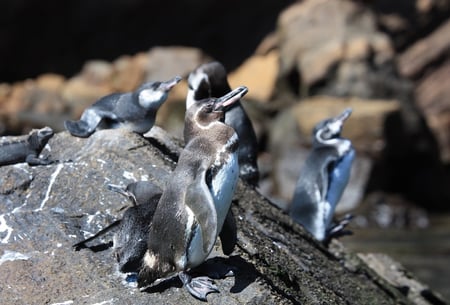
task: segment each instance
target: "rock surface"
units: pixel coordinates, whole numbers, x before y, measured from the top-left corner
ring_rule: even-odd
[[[77,252],[72,249],[73,244],[99,230],[118,218],[129,203],[122,197],[105,189],[106,183],[125,184],[137,180],[150,180],[162,187],[175,164],[172,159],[176,152],[164,154],[142,137],[119,130],[103,130],[86,139],[75,138],[64,132],[56,134],[50,141],[43,154],[65,162],[44,166],[32,167],[22,164],[0,167],[2,213],[0,217],[0,291],[1,304],[203,304],[186,293],[176,281],[156,292],[140,292],[124,280],[124,276],[118,272],[108,244],[112,235],[106,235],[93,244],[95,251],[84,249]],[[221,293],[208,295],[209,304],[412,304],[402,292],[379,277],[364,263],[354,255],[341,248],[337,241],[333,245],[338,248],[333,254],[318,244],[297,225],[252,189],[240,183],[232,205],[238,227],[238,246],[230,258],[210,258],[209,263],[236,267],[236,277],[217,281]]]

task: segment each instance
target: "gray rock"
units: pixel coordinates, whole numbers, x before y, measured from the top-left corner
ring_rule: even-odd
[[[102,130],[86,139],[72,137],[66,132],[57,133],[50,141],[43,154],[55,159],[74,161],[31,168],[24,164],[1,167],[2,191],[0,195],[0,296],[2,304],[203,304],[191,296],[175,281],[159,292],[142,292],[125,281],[125,276],[118,271],[111,249],[107,247],[112,235],[105,235],[92,245],[96,252],[86,248],[75,252],[71,246],[121,217],[124,208],[129,205],[126,199],[106,189],[108,183],[125,185],[135,180],[150,180],[162,188],[175,164],[171,159],[140,136],[119,130]],[[238,228],[238,246],[231,257],[212,257],[207,263],[236,267],[236,277],[216,281],[221,293],[208,295],[210,304],[412,304],[397,289],[383,281],[357,257],[342,250],[336,256],[316,243],[303,229],[251,188],[239,183],[233,206]]]

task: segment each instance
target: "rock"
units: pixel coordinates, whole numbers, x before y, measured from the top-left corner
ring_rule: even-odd
[[[278,69],[279,55],[277,50],[270,50],[267,54],[261,55],[254,55],[246,60],[243,64],[229,74],[229,82],[231,87],[235,88],[244,84],[248,87],[249,91],[245,98],[249,100],[253,100],[262,102],[266,102],[270,100],[274,93],[276,78],[278,74]]]
[[[425,69],[429,68],[430,64],[437,61],[441,58],[448,56],[450,49],[450,20],[443,24],[431,34],[415,43],[398,57],[398,64],[399,72],[403,75],[410,78],[416,77],[423,73]]]
[[[24,164],[0,167],[0,177],[9,179],[8,186],[3,186],[0,195],[2,210],[0,217],[0,284],[3,304],[78,304],[82,303],[185,304],[203,304],[191,296],[174,281],[156,293],[140,292],[124,280],[124,275],[118,273],[109,243],[112,236],[107,234],[92,244],[93,248],[74,251],[70,246],[118,219],[129,202],[124,198],[106,190],[106,183],[124,184],[137,180],[150,180],[162,187],[174,166],[169,154],[164,154],[138,135],[115,129],[100,131],[86,139],[72,137],[66,132],[56,134],[50,141],[43,154],[66,162],[45,166],[29,167]],[[384,282],[359,259],[350,253],[336,257],[314,241],[303,229],[251,188],[239,183],[233,206],[238,228],[238,246],[232,256],[211,258],[208,264],[236,267],[236,277],[216,281],[221,293],[208,295],[209,304],[293,304],[320,304],[324,302],[335,304],[412,304],[397,288]]]
[[[146,67],[148,64],[149,58],[147,53],[142,52],[137,54],[134,56],[129,56],[125,55],[120,57],[113,62],[114,72],[112,81],[112,85],[115,91],[124,92],[132,91],[138,87],[145,79]]]
[[[447,83],[450,72],[450,56],[441,66],[436,68],[431,72],[421,79],[415,89],[416,104],[425,118],[429,127],[430,127],[439,146],[440,159],[446,164],[450,164],[450,89]]]
[[[412,44],[417,40],[422,38],[432,31],[438,25],[448,19],[450,1],[446,0],[415,0],[417,1],[401,0],[394,1],[386,0],[378,0],[376,1],[365,1],[370,3],[370,7],[377,16],[377,20],[380,28],[389,35],[392,39],[393,44],[396,50],[403,50]]]
[[[430,302],[436,302],[438,305],[441,301],[439,295],[435,295],[430,289],[411,274],[399,263],[387,255],[370,253],[371,254],[363,254],[361,253],[357,255],[372,268],[375,272],[392,285],[404,290],[409,300],[416,304],[426,304]]]
[[[280,72],[278,81],[280,88],[290,88],[292,94],[303,96],[320,93],[341,96],[355,96],[367,98],[393,98],[388,80],[396,77],[389,65],[393,58],[393,51],[389,38],[377,30],[375,16],[366,7],[351,1],[342,0],[336,1],[320,1],[305,1],[294,4],[280,14],[277,29],[280,54]]]

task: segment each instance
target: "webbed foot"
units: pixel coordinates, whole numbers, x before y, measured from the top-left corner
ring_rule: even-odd
[[[213,280],[205,276],[201,277],[192,278],[188,273],[184,272],[180,272],[178,275],[183,284],[190,294],[202,301],[207,301],[206,295],[213,292],[219,292],[219,290],[215,284],[214,284]]]
[[[344,229],[346,228],[346,227],[354,217],[352,214],[347,214],[335,224],[328,228],[326,233],[326,237],[323,241],[325,245],[328,245],[332,239],[336,239],[347,235],[352,235],[353,233],[352,231]]]
[[[65,128],[71,133],[71,135],[78,137],[86,138],[88,137],[94,132],[95,128],[93,130],[86,122],[81,120],[77,121],[73,121],[67,120],[64,123]]]

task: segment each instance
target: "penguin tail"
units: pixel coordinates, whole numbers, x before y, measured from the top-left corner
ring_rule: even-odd
[[[95,127],[94,129],[90,128],[88,124],[84,121],[80,120],[78,121],[74,121],[66,120],[64,123],[65,128],[71,133],[71,135],[78,137],[85,138],[89,137],[95,131]]]

